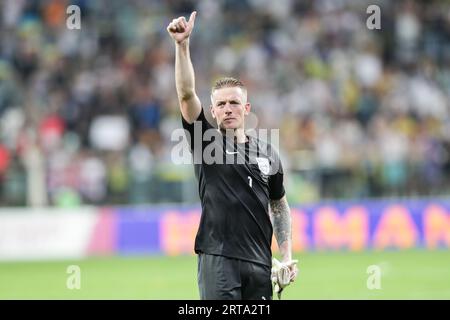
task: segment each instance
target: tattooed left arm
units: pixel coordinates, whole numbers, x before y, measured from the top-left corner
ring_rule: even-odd
[[[295,261],[292,260],[292,246],[291,223],[291,218],[290,209],[285,195],[279,200],[270,200],[270,218],[272,222],[274,232],[280,251],[282,258],[282,262],[287,264],[291,272],[291,283],[297,277],[298,269]]]
[[[272,223],[275,237],[277,241],[283,261],[289,261],[292,259],[292,255],[291,251],[292,247],[291,232],[291,220],[290,209],[285,195],[281,199],[277,200],[270,200],[270,216]]]

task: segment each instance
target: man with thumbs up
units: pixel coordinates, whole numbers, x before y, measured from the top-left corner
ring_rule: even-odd
[[[194,155],[194,170],[199,183],[199,191],[202,207],[201,221],[195,241],[195,251],[198,255],[198,282],[201,299],[231,300],[246,299],[272,299],[272,280],[278,287],[278,293],[297,277],[296,260],[292,260],[291,227],[291,218],[283,184],[283,169],[277,152],[271,145],[257,138],[245,135],[245,116],[249,114],[251,106],[247,99],[247,89],[240,80],[229,77],[220,78],[212,88],[210,111],[217,124],[217,130],[207,121],[200,101],[196,93],[194,71],[190,57],[189,42],[197,14],[194,10],[188,21],[183,17],[175,18],[166,29],[174,41],[176,50],[175,61],[175,79],[183,125],[191,151]],[[212,149],[220,153],[220,157],[236,159],[238,163],[227,160],[226,164],[207,161],[204,156],[207,149]],[[271,242],[274,233],[283,260],[275,266],[272,274],[272,261]],[[215,139],[202,139],[207,131]],[[195,154],[200,154],[201,161],[195,162]],[[200,141],[196,134],[197,130],[202,133]],[[230,132],[232,139],[227,139]]]

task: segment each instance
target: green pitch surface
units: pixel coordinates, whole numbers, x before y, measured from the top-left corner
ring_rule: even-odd
[[[198,299],[196,280],[196,257],[191,256],[175,257],[162,257],[125,257],[95,258],[77,261],[0,263],[0,299]],[[297,281],[285,290],[282,299],[450,299],[450,251],[411,251],[350,253],[346,252],[298,254],[300,273]],[[366,273],[370,265],[377,265],[381,271],[380,289],[369,290],[366,285],[371,274]],[[77,265],[80,269],[80,289],[68,289],[66,285],[71,274],[66,273],[69,265]],[[375,286],[377,281],[368,281]],[[72,277],[68,281],[75,285]]]

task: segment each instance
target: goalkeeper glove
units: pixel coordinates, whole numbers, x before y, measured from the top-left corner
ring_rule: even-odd
[[[283,262],[283,263],[279,261],[275,258],[273,258],[272,261],[271,278],[274,290],[277,293],[278,299],[281,299],[281,294],[285,287],[291,283],[291,267],[297,264],[298,260],[291,260],[288,262]]]

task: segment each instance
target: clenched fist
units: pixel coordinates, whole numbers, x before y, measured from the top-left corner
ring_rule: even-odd
[[[171,23],[168,25],[167,30],[172,38],[178,43],[181,43],[187,39],[188,39],[193,29],[196,15],[197,11],[193,11],[190,16],[189,21],[186,21],[185,17],[180,17],[176,19],[173,19]]]

